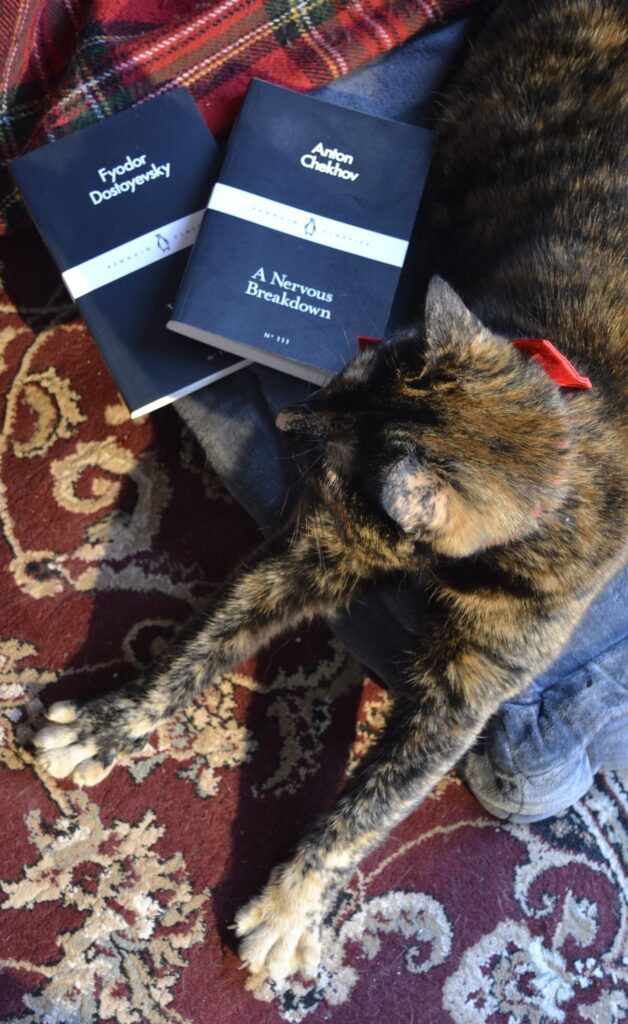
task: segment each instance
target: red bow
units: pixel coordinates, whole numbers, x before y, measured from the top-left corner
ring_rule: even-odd
[[[547,339],[522,338],[513,340],[512,344],[521,350],[527,352],[544,370],[550,379],[560,386],[573,388],[590,389],[592,385],[589,378],[580,374],[566,357]]]

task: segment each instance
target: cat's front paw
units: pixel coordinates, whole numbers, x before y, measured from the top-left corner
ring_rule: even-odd
[[[80,706],[68,701],[54,703],[47,711],[45,723],[32,736],[31,742],[35,749],[37,760],[46,773],[58,779],[71,777],[78,786],[94,786],[107,776],[121,754],[138,746],[138,731],[130,729],[117,719],[115,698],[103,698]]]
[[[297,973],[310,977],[315,975],[321,958],[320,929],[323,909],[314,904],[303,885],[287,882],[284,874],[283,881],[271,881],[261,895],[248,903],[236,914],[235,931],[240,940],[239,952],[244,965],[251,974],[246,987],[255,990],[266,980],[277,982]]]

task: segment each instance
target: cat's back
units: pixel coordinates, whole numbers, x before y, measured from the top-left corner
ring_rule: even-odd
[[[504,571],[526,576],[540,593],[556,588],[559,603],[583,587],[590,597],[623,561],[628,530],[628,367],[626,352],[628,329],[628,100],[628,2],[616,0],[502,0],[472,45],[464,65],[443,100],[439,134],[430,180],[431,240],[435,270],[450,281],[484,323],[507,338],[548,337],[592,384],[591,390],[562,389],[569,434],[569,485],[564,503],[555,514],[542,516],[539,531],[521,547],[514,545],[482,557],[490,564],[497,560]]]
[[[628,4],[623,0],[503,0],[474,44],[452,89],[444,100],[433,177],[433,233],[437,267],[497,330],[545,334],[608,378],[624,375],[627,281],[626,270],[628,139],[626,79],[628,72]]]

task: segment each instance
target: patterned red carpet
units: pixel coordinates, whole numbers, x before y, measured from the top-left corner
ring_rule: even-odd
[[[33,231],[23,225],[0,240],[6,290],[0,293],[0,517],[2,522],[0,616],[1,741],[0,1020],[4,1024],[230,1024],[291,1021],[414,1024],[618,1024],[628,1016],[628,884],[626,876],[628,780],[601,777],[582,803],[560,817],[533,827],[503,825],[487,817],[454,775],[364,864],[326,921],[324,960],[317,982],[295,981],[259,1002],[247,993],[228,926],[237,907],[249,898],[333,793],[380,726],[386,699],[322,627],[286,638],[254,663],[242,665],[95,789],[82,791],[42,776],[17,741],[26,718],[53,699],[92,694],[116,685],[151,659],[259,538],[253,523],[226,495],[172,408],[132,424],[81,321],[70,319],[67,298]],[[206,113],[224,128],[251,72],[270,68],[276,79],[305,87],[325,80],[405,37],[447,4],[313,3],[109,3],[36,5],[3,3],[0,22],[5,80],[4,154],[121,105],[171,82],[191,82]],[[20,220],[17,198],[8,185],[2,209],[13,224]]]
[[[152,656],[256,541],[256,528],[220,488],[172,409],[131,424],[85,328],[76,320],[37,332],[27,326],[37,310],[17,312],[5,292],[1,300],[3,431],[0,452],[0,513],[3,525],[0,666],[3,687],[0,903],[0,1021],[45,1024],[211,1024],[244,1021],[379,1022],[429,1024],[619,1024],[628,1011],[627,789],[616,776],[602,779],[578,806],[555,820],[532,827],[502,825],[488,817],[453,776],[363,866],[327,922],[324,964],[317,984],[293,983],[268,1006],[246,993],[228,927],[237,906],[247,900],[340,783],[349,762],[363,751],[386,709],[382,693],[321,628],[287,638],[254,664],[242,665],[97,788],[81,792],[42,776],[14,740],[28,709],[57,697],[91,694],[125,679]]]

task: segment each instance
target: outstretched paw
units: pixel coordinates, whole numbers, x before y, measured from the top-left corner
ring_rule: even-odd
[[[138,745],[135,737],[129,736],[125,744],[122,726],[116,729],[114,704],[106,701],[93,701],[81,707],[68,701],[56,702],[46,711],[46,723],[35,732],[31,742],[35,748],[38,762],[47,773],[57,779],[71,777],[74,783],[80,786],[94,786],[108,775],[121,753]]]
[[[315,977],[321,956],[320,930],[321,913],[299,898],[298,887],[286,890],[282,886],[271,882],[262,894],[243,907],[236,916],[235,929],[237,935],[241,940],[239,949],[241,958],[251,975],[246,987],[255,991],[265,979],[279,982],[292,975],[299,973],[307,977]]]

